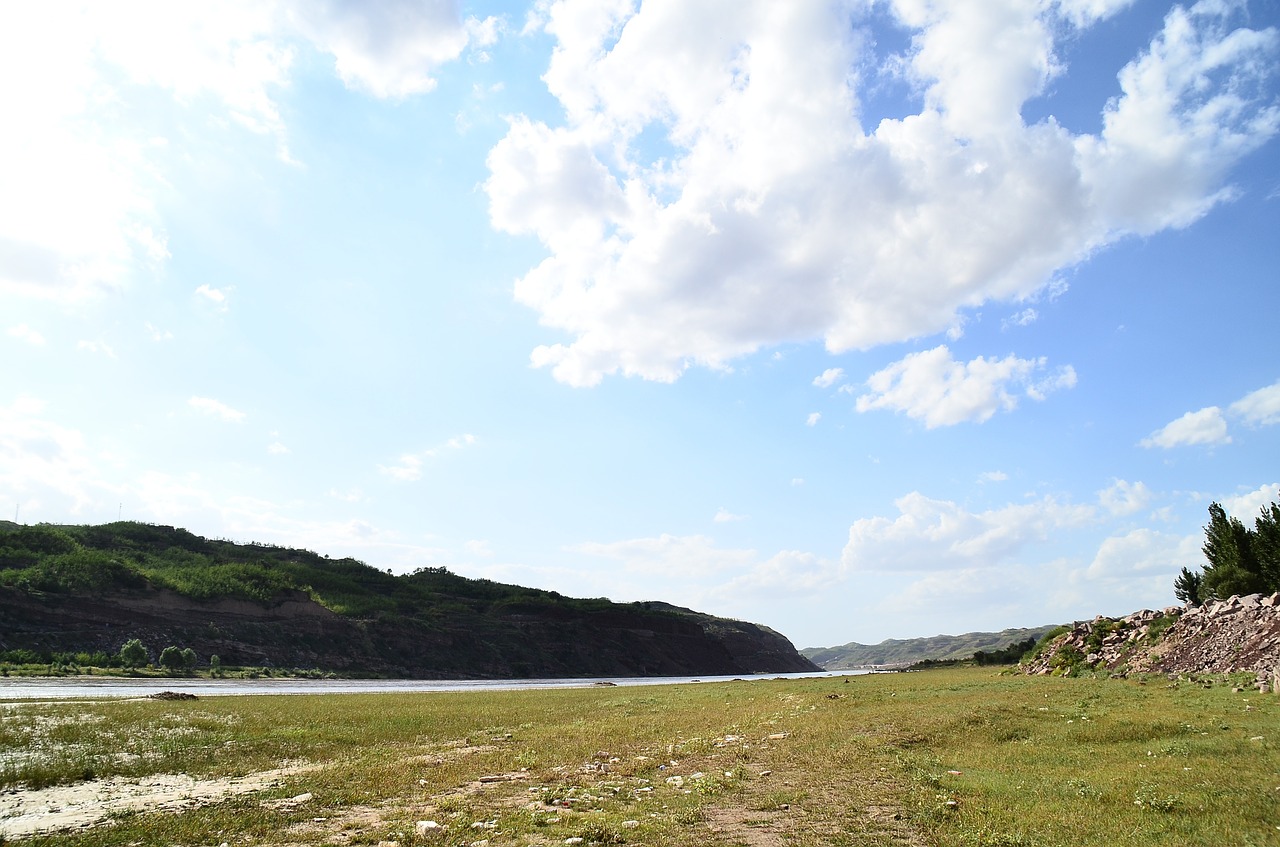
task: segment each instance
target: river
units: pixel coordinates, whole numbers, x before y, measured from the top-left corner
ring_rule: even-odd
[[[748,676],[587,678],[494,680],[304,679],[233,679],[82,677],[0,678],[0,700],[59,700],[79,698],[139,698],[167,691],[189,693],[197,696],[298,695],[370,693],[422,693],[591,687],[596,685],[635,686],[757,680],[819,678],[865,674],[871,671],[860,670]]]

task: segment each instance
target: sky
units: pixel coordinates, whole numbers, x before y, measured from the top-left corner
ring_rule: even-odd
[[[1198,567],[1210,502],[1249,523],[1280,491],[1280,4],[1275,0],[936,0],[539,0],[516,2],[284,0],[201,4],[3,3],[0,16],[0,519],[93,524],[123,519],[179,526],[208,537],[296,546],[403,574],[424,567],[612,601],[658,600],[771,626],[802,647],[1051,624],[1171,605],[1178,570]]]

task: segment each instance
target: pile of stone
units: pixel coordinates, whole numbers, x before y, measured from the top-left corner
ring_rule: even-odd
[[[1251,672],[1273,689],[1280,685],[1280,593],[1267,596],[1255,594],[1207,602],[1199,606],[1172,607],[1157,611],[1143,610],[1119,619],[1101,617],[1075,624],[1070,631],[1060,637],[1034,661],[1023,665],[1023,671],[1033,674],[1064,672],[1081,665],[1122,676],[1135,673],[1212,674]]]

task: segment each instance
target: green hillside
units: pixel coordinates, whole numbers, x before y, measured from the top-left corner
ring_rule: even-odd
[[[396,576],[351,558],[333,559],[307,550],[206,539],[180,528],[120,521],[98,526],[46,525],[0,527],[0,652],[113,652],[128,638],[139,638],[156,649],[167,644],[190,647],[203,656],[217,654],[223,662],[321,668],[399,676],[524,676],[709,674],[813,670],[784,637],[762,626],[703,615],[663,603],[614,603],[605,598],[575,599],[553,592],[463,577],[440,567]]]

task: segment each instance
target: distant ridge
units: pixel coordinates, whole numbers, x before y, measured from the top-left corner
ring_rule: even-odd
[[[1055,627],[1048,625],[1035,628],[1014,628],[993,632],[973,632],[960,635],[942,635],[912,639],[889,639],[872,646],[854,642],[831,648],[803,648],[799,653],[826,670],[839,670],[887,666],[904,666],[927,660],[968,659],[977,651],[994,651],[1028,639],[1037,639]]]

